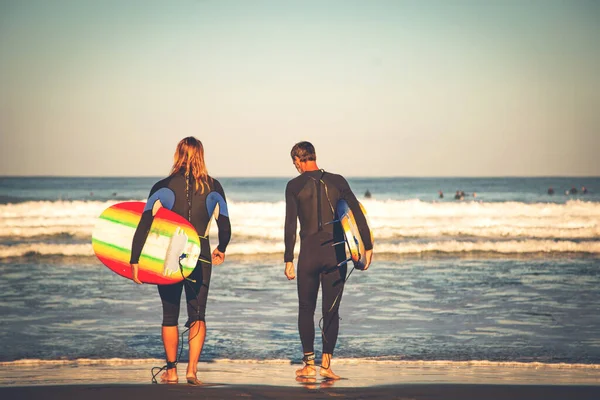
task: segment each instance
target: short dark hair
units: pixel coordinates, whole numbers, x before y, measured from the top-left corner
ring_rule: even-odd
[[[293,161],[297,156],[301,162],[312,161],[316,161],[316,152],[314,147],[311,143],[306,141],[301,141],[303,142],[296,143],[293,147],[291,151],[291,157]]]

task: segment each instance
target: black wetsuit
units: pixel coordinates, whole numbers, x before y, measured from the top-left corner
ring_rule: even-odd
[[[210,243],[208,235],[211,219],[214,213],[218,227],[219,244],[218,249],[224,253],[231,237],[231,229],[225,195],[221,184],[215,179],[209,178],[203,193],[201,187],[196,191],[193,178],[186,186],[186,179],[183,173],[176,173],[156,183],[152,188],[145,208],[133,239],[131,263],[137,263],[153,221],[152,208],[159,199],[163,207],[167,208],[189,220],[196,230],[200,237],[201,252],[199,261],[187,280],[172,285],[157,285],[163,307],[163,326],[177,326],[179,317],[181,293],[185,282],[185,287],[188,316],[187,326],[196,321],[204,321],[206,305],[212,268]]]
[[[339,199],[345,199],[353,212],[366,250],[370,250],[373,246],[367,222],[356,198],[345,179],[341,176],[320,170],[305,172],[287,183],[286,193],[285,248],[284,262],[293,262],[297,220],[300,219],[300,236],[301,242],[297,270],[297,279],[299,303],[298,326],[304,353],[314,352],[314,338],[315,334],[314,315],[320,282],[323,293],[322,301],[323,323],[323,353],[333,354],[337,339],[339,328],[338,312],[347,271],[346,263],[338,268],[338,264],[346,259],[345,245],[331,246],[343,240],[343,233],[339,223],[331,223],[334,219],[334,209]]]

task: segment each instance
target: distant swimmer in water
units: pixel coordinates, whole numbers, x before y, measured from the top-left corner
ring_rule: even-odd
[[[441,199],[445,198],[444,197],[444,195],[442,191],[442,190],[439,190],[438,192],[440,200]]]
[[[465,193],[464,192],[464,191],[457,190],[455,196],[454,195],[455,200],[464,200]]]
[[[476,198],[477,196],[476,192],[473,193],[473,198]]]
[[[372,197],[371,192],[367,189],[364,195],[366,199],[367,198],[371,198]]]
[[[584,186],[582,186],[581,191],[582,194],[587,194],[588,192],[587,188]]]
[[[577,194],[578,192],[576,188],[574,187],[572,187],[569,192],[571,193],[569,194]]]
[[[550,187],[547,192],[548,195],[553,195],[554,193],[554,189],[551,187]]]

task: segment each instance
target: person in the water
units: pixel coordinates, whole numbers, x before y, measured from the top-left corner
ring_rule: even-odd
[[[342,228],[339,222],[332,223],[335,219],[334,205],[341,199],[346,200],[354,215],[365,249],[366,265],[365,270],[370,266],[373,253],[373,246],[370,233],[365,216],[347,181],[340,175],[324,171],[317,166],[314,146],[308,142],[299,142],[291,149],[291,158],[300,176],[289,181],[286,188],[285,251],[284,257],[285,267],[285,275],[290,281],[298,276],[297,284],[299,304],[298,325],[303,349],[305,366],[295,372],[297,377],[314,377],[316,373],[314,346],[315,331],[314,316],[320,284],[322,288],[322,304],[323,316],[322,335],[323,351],[320,369],[320,375],[328,379],[340,379],[331,369],[331,360],[337,340],[339,328],[339,317],[338,313],[347,272],[346,263],[341,264],[346,258]],[[298,259],[297,273],[294,269],[294,247],[296,240],[297,220],[300,220],[300,253]]]

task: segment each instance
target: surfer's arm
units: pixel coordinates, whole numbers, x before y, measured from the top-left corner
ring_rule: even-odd
[[[138,264],[140,256],[150,230],[154,217],[151,208],[150,210],[144,211],[136,229],[133,239],[131,253],[130,264]]]
[[[295,193],[291,190],[289,182],[286,188],[286,213],[284,233],[285,250],[284,257],[284,261],[287,263],[293,261],[294,255],[294,248],[296,240],[297,220],[297,203]]]
[[[373,247],[370,230],[364,214],[356,197],[352,191],[347,181],[343,179],[341,194],[342,198],[346,200],[353,214],[361,236],[366,251],[372,250]]]
[[[219,213],[215,216],[218,228],[219,246],[218,244],[217,248],[221,253],[225,253],[226,249],[231,237],[231,227],[230,220],[228,214],[228,209],[225,194],[223,189],[219,182],[215,180],[215,189],[222,197],[222,204],[219,205]]]
[[[152,206],[152,208],[143,212],[139,223],[134,234],[130,263],[132,270],[132,278],[135,283],[142,284],[142,281],[139,280],[139,259],[145,242],[149,233],[155,215],[162,206],[161,200],[156,200]]]
[[[158,183],[152,189],[145,207],[133,237],[130,264],[138,264],[141,253],[151,228],[155,215],[162,206],[170,210],[173,206],[175,197],[173,192],[169,189],[164,187],[157,187]]]

